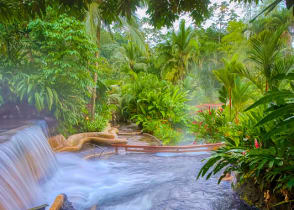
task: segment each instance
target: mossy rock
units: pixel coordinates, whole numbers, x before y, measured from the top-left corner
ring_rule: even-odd
[[[264,194],[264,192],[260,190],[259,185],[255,183],[256,182],[252,179],[248,179],[246,180],[241,183],[237,181],[237,184],[234,185],[233,188],[237,194],[238,194],[240,199],[246,203],[249,206],[254,208],[255,207],[258,209],[263,209],[284,210],[290,210],[292,209],[290,205],[286,204],[274,207],[272,205],[280,202],[283,201],[283,198],[276,194],[271,194],[270,199],[268,205],[265,201]],[[237,180],[239,180],[238,177],[237,175]],[[272,207],[267,207],[270,206]]]
[[[248,181],[241,184],[242,183],[237,183],[234,187],[234,189],[239,196],[241,200],[243,200],[246,204],[250,206],[255,207],[262,209],[266,208],[266,205],[264,201],[264,196],[262,192],[257,188],[259,187],[255,185],[253,180],[248,180]]]

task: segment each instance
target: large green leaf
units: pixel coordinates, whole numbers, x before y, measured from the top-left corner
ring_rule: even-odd
[[[294,113],[294,104],[288,104],[274,111],[269,114],[264,118],[260,121],[258,123],[256,126],[259,126],[263,124],[272,120],[274,120],[278,118],[282,117],[286,114],[289,114]]]
[[[290,128],[290,130],[294,127],[290,127],[294,125],[294,116],[293,116],[291,117],[290,117],[284,120],[277,125],[270,131],[265,135],[265,138],[268,138],[274,135],[276,135],[280,134],[284,132],[287,132]]]
[[[263,104],[268,104],[266,103],[272,102],[276,100],[291,98],[293,98],[294,96],[294,95],[291,91],[285,90],[281,91],[272,91],[268,92],[268,94],[257,101],[246,109],[244,110],[247,111],[256,107]]]

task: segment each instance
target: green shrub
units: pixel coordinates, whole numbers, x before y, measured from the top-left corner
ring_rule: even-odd
[[[164,145],[174,145],[178,143],[181,139],[182,135],[183,137],[182,133],[173,128],[172,127],[166,120],[148,120],[150,121],[145,121],[143,124],[143,131],[146,132],[150,133],[157,137],[157,138],[161,140]]]
[[[168,120],[172,124],[180,123],[184,123],[185,119],[187,116],[187,105],[185,105],[187,93],[181,90],[180,86],[173,85],[169,82],[159,80],[155,75],[149,74],[144,74],[142,73],[138,75],[138,79],[126,85],[123,89],[123,95],[124,95],[122,108],[124,111],[125,115],[130,116],[127,118],[132,118],[140,122],[144,122],[147,118],[152,119],[164,119]]]
[[[174,128],[182,127],[186,125],[189,119],[188,114],[187,93],[182,90],[180,86],[174,85],[167,81],[159,80],[157,76],[152,74],[140,73],[135,81],[126,84],[122,89],[123,95],[121,112],[124,119],[131,119],[148,132],[152,133],[167,144],[174,144],[179,141],[180,136]],[[158,128],[152,127],[154,121]],[[166,125],[161,124],[166,121]]]
[[[226,121],[225,114],[223,110],[217,110],[211,109],[213,110],[198,111],[196,117],[195,115],[195,119],[190,126],[190,130],[194,133],[196,134],[196,138],[204,139],[207,142],[218,142],[223,141],[224,133],[222,129],[225,125],[227,123]]]
[[[106,128],[107,124],[109,120],[109,119],[102,115],[95,113],[95,119],[93,120],[88,119],[90,118],[85,118],[81,123],[80,121],[79,130],[79,131],[84,132],[99,132]]]
[[[87,109],[86,108],[83,112],[84,114],[84,118],[81,120],[79,122],[77,126],[78,131],[81,132],[99,132],[106,128],[109,121],[111,120],[112,116],[112,112],[114,108],[114,107],[105,103],[103,104],[97,104],[96,108],[95,117],[92,121],[89,116],[90,116]]]

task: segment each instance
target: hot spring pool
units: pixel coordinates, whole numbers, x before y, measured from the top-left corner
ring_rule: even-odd
[[[196,176],[202,164],[201,160],[210,154],[209,153],[185,154],[138,154],[114,155],[106,159],[84,160],[76,154],[65,153],[63,154],[57,154],[57,158],[59,169],[51,179],[42,185],[42,203],[52,203],[56,196],[61,193],[65,193],[76,209],[90,209],[92,205],[97,205],[97,209],[106,210],[160,210],[171,209],[178,210],[201,209],[206,210],[213,209],[217,210],[224,209],[248,209],[243,205],[232,191],[230,182],[222,182],[219,186],[217,183],[218,177],[215,176],[208,180],[202,179],[196,181]]]

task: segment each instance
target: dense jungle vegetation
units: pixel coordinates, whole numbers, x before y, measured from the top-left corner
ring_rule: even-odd
[[[4,107],[13,104],[34,106],[40,115],[54,117],[58,122],[58,132],[67,135],[80,132],[104,130],[108,122],[115,124],[131,122],[137,123],[144,131],[153,134],[165,144],[173,145],[179,143],[185,134],[194,135],[198,142],[225,142],[225,146],[219,149],[208,159],[198,175],[208,177],[222,170],[237,173],[238,183],[254,183],[259,193],[262,207],[275,207],[291,208],[294,197],[294,75],[293,39],[294,33],[293,1],[269,0],[265,2],[245,0],[233,1],[234,8],[226,1],[210,4],[208,0],[194,1],[153,1],[91,0],[67,1],[63,0],[39,1],[0,0],[0,105]],[[221,104],[221,107],[201,110],[195,105],[208,104]],[[146,16],[140,18],[136,12],[139,7],[145,9]],[[177,19],[179,27],[173,27]],[[235,8],[242,10],[241,16]]]

